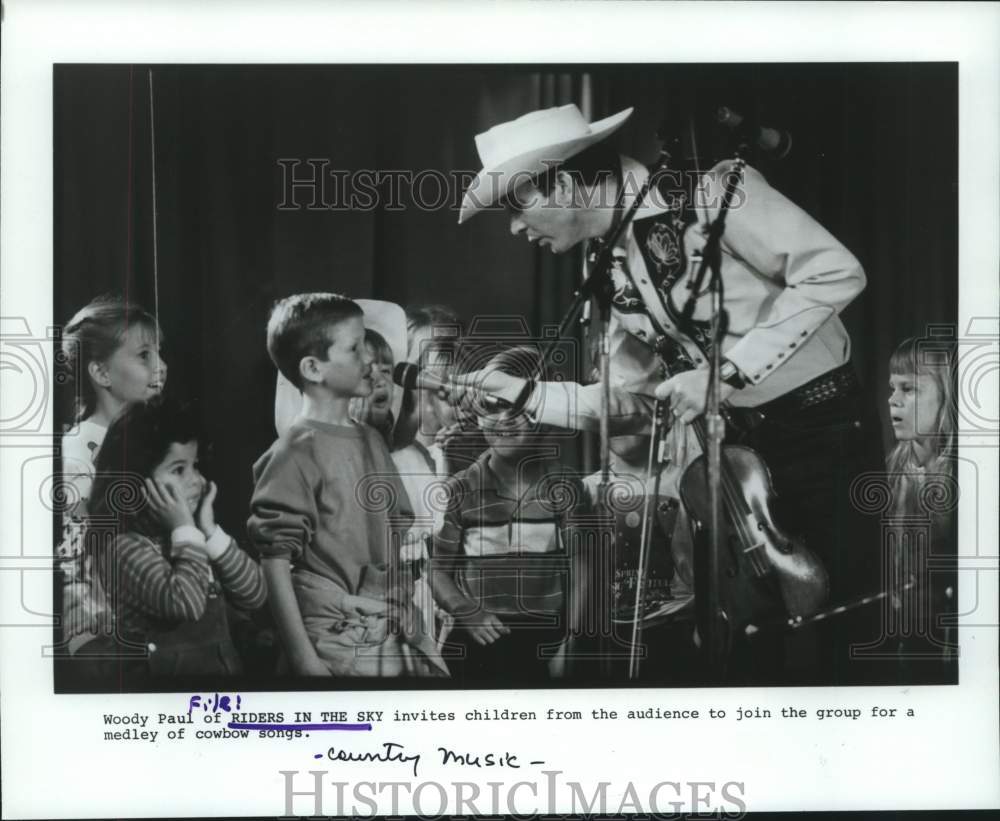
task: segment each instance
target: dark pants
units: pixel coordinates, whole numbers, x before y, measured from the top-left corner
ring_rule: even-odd
[[[835,397],[809,408],[790,410],[779,401],[748,412],[737,412],[727,428],[727,443],[745,445],[756,450],[767,464],[776,496],[773,508],[774,520],[789,535],[799,537],[822,562],[830,577],[830,608],[877,591],[880,585],[881,530],[879,516],[859,510],[851,495],[851,485],[861,473],[884,470],[884,457],[876,408],[864,406],[861,394]],[[736,678],[761,683],[774,679],[789,683],[877,683],[884,673],[871,664],[851,657],[850,645],[871,642],[878,635],[880,608],[869,606],[790,633],[757,636],[735,652]]]
[[[492,684],[498,686],[539,683],[550,681],[549,662],[565,632],[564,628],[545,625],[522,624],[511,628],[511,632],[489,645],[480,645],[462,628],[455,629],[448,637],[448,665],[455,681],[473,684]]]

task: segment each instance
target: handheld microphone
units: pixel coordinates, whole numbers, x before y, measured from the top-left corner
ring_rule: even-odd
[[[399,362],[393,368],[393,383],[407,390],[428,390],[435,391],[438,397],[443,401],[451,400],[452,389],[447,381],[413,363],[405,362]],[[511,407],[511,403],[502,398],[488,394],[482,394],[480,402],[483,412],[492,413]]]
[[[792,145],[792,138],[790,133],[772,128],[745,124],[745,118],[737,112],[725,106],[717,108],[716,117],[716,122],[734,131],[743,126],[748,138],[754,142],[761,150],[773,154],[777,159],[782,159],[790,153]]]
[[[407,390],[423,389],[436,391],[442,400],[447,400],[450,394],[447,383],[439,377],[423,370],[416,364],[408,362],[399,362],[394,366],[392,379],[395,384]]]

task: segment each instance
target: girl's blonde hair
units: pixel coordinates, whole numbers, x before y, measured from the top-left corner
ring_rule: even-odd
[[[87,371],[90,362],[106,362],[123,343],[130,328],[140,326],[151,336],[162,341],[162,334],[155,318],[141,307],[112,294],[96,298],[76,313],[62,329],[60,359],[63,381],[74,385],[75,393],[72,414],[73,422],[83,421],[96,411],[97,394]]]
[[[941,402],[930,433],[922,441],[931,448],[931,457],[921,466],[914,440],[898,441],[887,457],[887,466],[897,511],[921,513],[919,495],[926,476],[933,474],[951,474],[956,453],[957,411],[953,345],[947,342],[929,339],[907,338],[897,347],[890,357],[889,374],[928,376],[934,381]]]

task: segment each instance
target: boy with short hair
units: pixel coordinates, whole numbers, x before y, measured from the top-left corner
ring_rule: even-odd
[[[566,675],[570,639],[581,632],[589,603],[591,564],[580,529],[589,525],[590,506],[581,480],[557,461],[557,449],[546,439],[549,431],[532,423],[524,413],[512,407],[481,415],[478,422],[488,444],[487,450],[468,468],[452,476],[447,483],[449,502],[441,528],[434,534],[430,579],[437,603],[456,620],[449,642],[462,653],[455,660],[453,675],[465,681],[500,684],[538,682]],[[487,366],[520,376],[535,373],[540,365],[537,350],[515,347],[501,352]]]
[[[411,611],[412,580],[399,572],[398,540],[390,538],[390,528],[407,529],[412,519],[409,502],[381,436],[372,427],[352,421],[349,410],[351,398],[368,396],[372,390],[372,358],[366,347],[362,308],[350,299],[331,293],[296,294],[275,304],[267,328],[267,351],[283,375],[303,392],[302,413],[254,465],[255,488],[248,529],[261,555],[272,608],[291,672],[300,675],[375,676],[442,675],[443,663],[425,655],[433,646],[418,631],[401,642],[398,628],[420,623]]]

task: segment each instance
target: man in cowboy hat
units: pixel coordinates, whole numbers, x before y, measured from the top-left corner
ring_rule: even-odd
[[[863,290],[866,278],[856,258],[821,225],[746,167],[725,222],[720,266],[729,325],[722,343],[722,400],[731,410],[726,440],[754,446],[767,462],[781,505],[778,515],[788,530],[803,535],[831,573],[831,600],[837,601],[871,585],[879,542],[859,543],[848,486],[855,475],[880,464],[881,445],[874,409],[862,409],[859,385],[849,362],[850,339],[837,314]],[[698,293],[691,327],[681,331],[678,321],[710,222],[716,218],[732,162],[724,162],[707,172],[695,187],[694,203],[684,196],[664,197],[655,186],[619,239],[614,254],[609,428],[612,435],[648,430],[655,396],[669,401],[674,418],[688,424],[705,412],[710,342],[711,294]],[[629,118],[632,108],[589,125],[574,104],[530,113],[477,135],[476,144],[484,167],[466,192],[458,222],[465,222],[484,209],[500,205],[506,208],[512,233],[561,254],[586,241],[606,241],[634,200],[649,172],[642,164],[611,149],[608,138]],[[554,382],[534,384],[504,374],[476,372],[456,381],[519,404],[540,423],[575,429],[597,429],[601,386]],[[691,369],[666,379],[661,356]],[[842,640],[837,654],[847,653]]]

